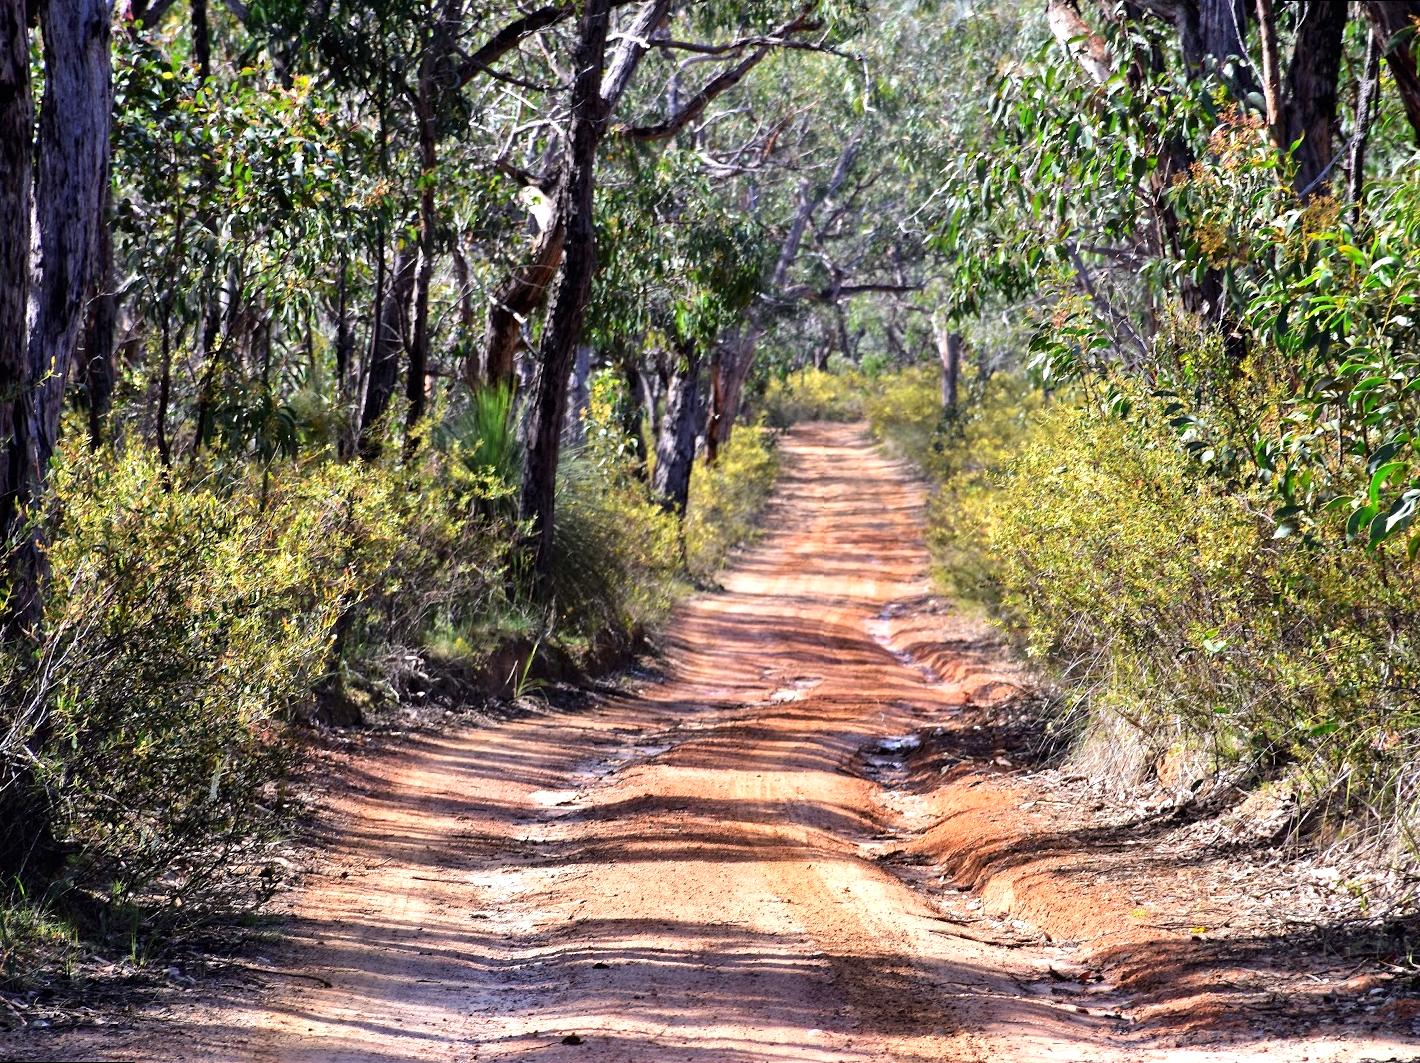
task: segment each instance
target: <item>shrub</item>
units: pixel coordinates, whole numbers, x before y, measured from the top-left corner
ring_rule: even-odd
[[[860,420],[864,415],[862,398],[868,382],[862,375],[850,369],[834,372],[810,368],[771,380],[759,404],[765,423],[774,428],[783,429],[804,421],[831,421],[848,422]]]
[[[935,477],[944,474],[942,464],[944,417],[937,371],[931,366],[914,366],[879,378],[874,389],[863,400],[864,413],[875,436],[886,443],[897,453],[918,465],[923,471]]]
[[[684,525],[686,568],[694,578],[705,580],[723,566],[734,548],[750,540],[756,531],[756,520],[771,494],[780,468],[769,430],[756,426],[742,425],[735,429],[728,444],[722,449],[714,467],[700,467],[692,478],[689,504]]]
[[[1146,395],[1132,395],[1136,413],[1127,421],[1080,403],[1056,402],[1031,418],[1025,433],[1013,417],[995,432],[998,442],[1021,447],[998,473],[955,470],[933,508],[933,545],[945,571],[1001,612],[1035,652],[1053,662],[1085,702],[1096,753],[1112,757],[1111,770],[1149,774],[1190,749],[1198,764],[1240,763],[1261,775],[1284,773],[1307,795],[1306,806],[1410,812],[1415,800],[1411,767],[1420,753],[1420,652],[1413,635],[1420,617],[1420,584],[1414,569],[1390,556],[1298,539],[1278,539],[1248,497],[1233,493],[1178,449]],[[989,420],[973,433],[978,444]]]
[[[604,628],[625,632],[653,625],[663,619],[677,598],[681,556],[676,518],[651,500],[644,484],[620,466],[605,467],[584,454],[573,454],[563,461],[559,470],[552,578],[558,622],[567,633],[588,638]]]
[[[434,453],[414,466],[339,463],[321,458],[273,467],[167,469],[149,452],[135,448],[117,457],[72,447],[53,473],[59,516],[48,558],[53,571],[37,668],[11,660],[8,689],[24,689],[29,707],[27,746],[41,749],[41,777],[61,845],[69,852],[68,881],[116,912],[141,905],[150,927],[193,922],[259,899],[271,876],[262,848],[281,828],[281,782],[292,757],[281,726],[345,658],[393,639],[416,639],[436,618],[449,622],[482,610],[503,591],[509,527],[483,514],[494,486]]]
[[[327,667],[334,624],[356,586],[342,559],[349,541],[338,505],[312,506],[300,492],[273,491],[265,507],[246,483],[222,484],[216,477],[178,485],[152,456],[138,451],[116,459],[72,451],[57,471],[55,487],[63,510],[50,558],[54,570],[41,675],[47,678],[46,783],[55,800],[64,841],[75,851],[71,874],[78,883],[124,903],[140,899],[172,918],[234,901],[249,888],[249,873],[275,821],[279,796],[273,789],[289,757],[273,723],[308,694]]]
[[[26,964],[22,953],[58,955],[57,917],[79,913],[97,929],[161,936],[259,903],[276,880],[272,846],[287,825],[283,787],[295,755],[286,724],[296,711],[345,674],[379,662],[389,649],[442,640],[478,655],[510,631],[541,624],[562,642],[592,641],[602,630],[634,631],[659,623],[684,588],[687,563],[707,573],[747,536],[772,483],[776,463],[765,431],[742,428],[713,471],[699,470],[684,541],[676,519],[651,500],[630,448],[610,438],[619,428],[603,386],[591,412],[607,418],[586,450],[569,454],[560,473],[552,617],[521,598],[512,564],[519,528],[511,518],[518,462],[505,396],[489,393],[442,426],[412,459],[390,446],[381,461],[344,463],[321,451],[297,462],[234,461],[216,452],[170,468],[141,446],[115,453],[71,445],[53,471],[55,506],[44,639],[30,658],[15,651],[0,659],[0,687],[8,693],[0,754],[10,808],[31,807],[50,824],[62,867],[38,870],[31,878],[53,887],[41,902],[0,907],[0,960],[9,969]]]

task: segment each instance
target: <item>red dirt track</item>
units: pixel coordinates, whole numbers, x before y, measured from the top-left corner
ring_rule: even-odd
[[[970,894],[954,890],[931,854],[895,860],[916,841],[946,832],[955,813],[980,835],[982,808],[932,804],[942,818],[923,834],[894,788],[882,740],[960,719],[966,705],[1013,690],[1019,679],[1001,659],[970,647],[896,650],[888,606],[926,595],[928,558],[921,542],[923,488],[852,425],[805,425],[784,438],[785,472],[761,544],[724,577],[725,590],[687,602],[667,631],[667,678],[632,694],[408,742],[353,764],[350,782],[326,817],[327,853],[294,899],[289,939],[260,963],[268,985],[175,1009],[164,1024],[63,1043],[71,1058],[357,1063],[534,1060],[538,1063],[821,1061],[1353,1060],[1418,1058],[1404,1045],[1291,1039],[1181,1049],[1140,1033],[1126,1020],[1130,1001],[1087,986],[1079,949],[969,914]],[[986,774],[953,785],[999,794]],[[1019,829],[1022,813],[1000,806],[1002,831]],[[1070,898],[1072,919],[1092,906],[1082,893]]]

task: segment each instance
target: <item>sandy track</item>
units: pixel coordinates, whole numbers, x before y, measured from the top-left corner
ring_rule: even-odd
[[[894,656],[872,636],[884,604],[923,593],[927,559],[920,542],[921,489],[850,426],[808,426],[785,441],[786,471],[764,542],[725,578],[725,592],[701,597],[680,610],[670,632],[669,679],[633,696],[411,742],[367,761],[329,818],[328,857],[296,899],[290,944],[275,955],[269,989],[178,1013],[165,1031],[109,1040],[104,1058],[210,1059],[270,1063],[380,1063],[390,1061],[882,1061],[1243,1059],[1244,1051],[1170,1053],[1127,1041],[1108,1001],[1085,1011],[1032,990],[1070,968],[1066,950],[985,942],[928,890],[901,880],[880,857],[898,825],[878,786],[857,769],[865,746],[956,712],[964,693]]]

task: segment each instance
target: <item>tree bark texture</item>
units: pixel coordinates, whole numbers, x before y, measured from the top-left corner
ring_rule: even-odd
[[[1348,162],[1346,198],[1351,207],[1353,222],[1359,222],[1364,185],[1365,162],[1370,128],[1374,120],[1379,93],[1380,60],[1383,43],[1373,30],[1367,37],[1366,56],[1356,104],[1355,127]]]
[[[380,453],[380,424],[397,387],[401,358],[409,343],[410,305],[414,287],[418,248],[405,244],[398,249],[381,307],[375,331],[371,338],[369,365],[357,442],[357,451],[363,458],[372,459]]]
[[[589,407],[590,391],[590,377],[593,349],[590,345],[578,343],[569,382],[568,396],[569,412],[565,425],[564,436],[568,444],[578,447],[585,442],[585,428],[584,419]]]
[[[944,411],[950,414],[957,409],[958,400],[960,373],[964,341],[961,334],[951,329],[946,321],[938,319],[933,321],[934,338],[937,346],[941,371],[940,380],[941,401]]]
[[[1286,146],[1283,142],[1284,132],[1282,123],[1281,82],[1275,13],[1272,0],[1257,0],[1257,8],[1262,66],[1262,86],[1268,127],[1277,150],[1283,150]]]
[[[1369,0],[1364,6],[1365,13],[1378,37],[1416,139],[1420,144],[1420,73],[1417,73],[1415,20],[1420,18],[1420,0]]]
[[[20,507],[24,500],[28,462],[19,428],[25,417],[25,395],[30,385],[26,339],[31,237],[32,123],[29,41],[25,0],[0,0],[0,438],[5,448],[0,467],[0,548],[9,560]],[[14,580],[13,562],[6,564],[7,575]]]
[[[601,94],[611,0],[585,0],[579,24],[566,151],[557,203],[558,222],[565,230],[563,262],[541,341],[532,391],[520,501],[520,514],[530,525],[533,569],[539,589],[545,592],[552,565],[556,474],[567,404],[568,379],[575,350],[580,340],[596,255],[593,213],[597,149],[605,129],[605,110]]]
[[[491,385],[510,385],[514,382],[516,356],[522,344],[522,323],[541,306],[561,264],[566,234],[560,216],[537,233],[528,258],[500,286],[490,307],[484,336],[482,364],[485,382]]]
[[[699,403],[700,354],[693,346],[683,350],[667,392],[666,408],[657,440],[655,468],[652,483],[653,494],[664,508],[680,517],[685,515],[694,460]]]
[[[430,351],[429,303],[433,279],[437,221],[436,174],[438,163],[439,106],[442,96],[453,80],[452,61],[455,53],[461,17],[461,0],[446,0],[441,14],[430,33],[420,59],[415,108],[420,149],[421,175],[418,242],[419,259],[414,296],[414,307],[406,382],[406,450],[417,446],[416,429],[426,410],[426,392]]]
[[[91,447],[101,446],[115,385],[114,353],[118,306],[116,288],[119,281],[115,271],[111,224],[111,183],[106,182],[99,234],[98,259],[80,355],[80,372],[83,407],[86,413]]]
[[[1343,46],[1343,36],[1349,5],[1328,0],[1310,0],[1298,6],[1297,31],[1284,82],[1286,146],[1301,140],[1296,152],[1297,172],[1294,185],[1301,194],[1310,195],[1321,189],[1333,160],[1338,100],[1338,85]]]
[[[103,204],[109,171],[109,138],[112,97],[110,57],[110,10],[105,0],[49,0],[41,12],[45,67],[34,184],[34,276],[29,288],[29,327],[25,366],[17,387],[19,399],[11,442],[17,451],[16,504],[30,509],[29,524],[10,567],[12,618],[24,628],[40,623],[44,569],[42,545],[44,490],[47,467],[55,451],[64,396],[86,318],[85,309],[99,260]]]

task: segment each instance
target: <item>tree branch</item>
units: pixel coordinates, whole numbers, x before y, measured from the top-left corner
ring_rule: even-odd
[[[456,85],[461,89],[480,74],[491,71],[492,64],[517,47],[527,38],[568,18],[574,12],[571,5],[552,4],[536,9],[505,25],[460,64]]]
[[[609,109],[614,107],[626,90],[641,60],[652,43],[651,35],[664,23],[674,0],[645,0],[629,27],[621,35],[620,42],[604,76],[601,91],[604,104]]]
[[[773,49],[768,45],[760,45],[747,56],[709,81],[701,90],[684,103],[676,113],[659,123],[636,127],[620,127],[617,131],[618,135],[631,139],[646,141],[657,141],[671,138],[700,116],[713,100],[739,83]],[[798,17],[781,27],[772,35],[772,39],[785,39],[817,27],[806,8]]]

